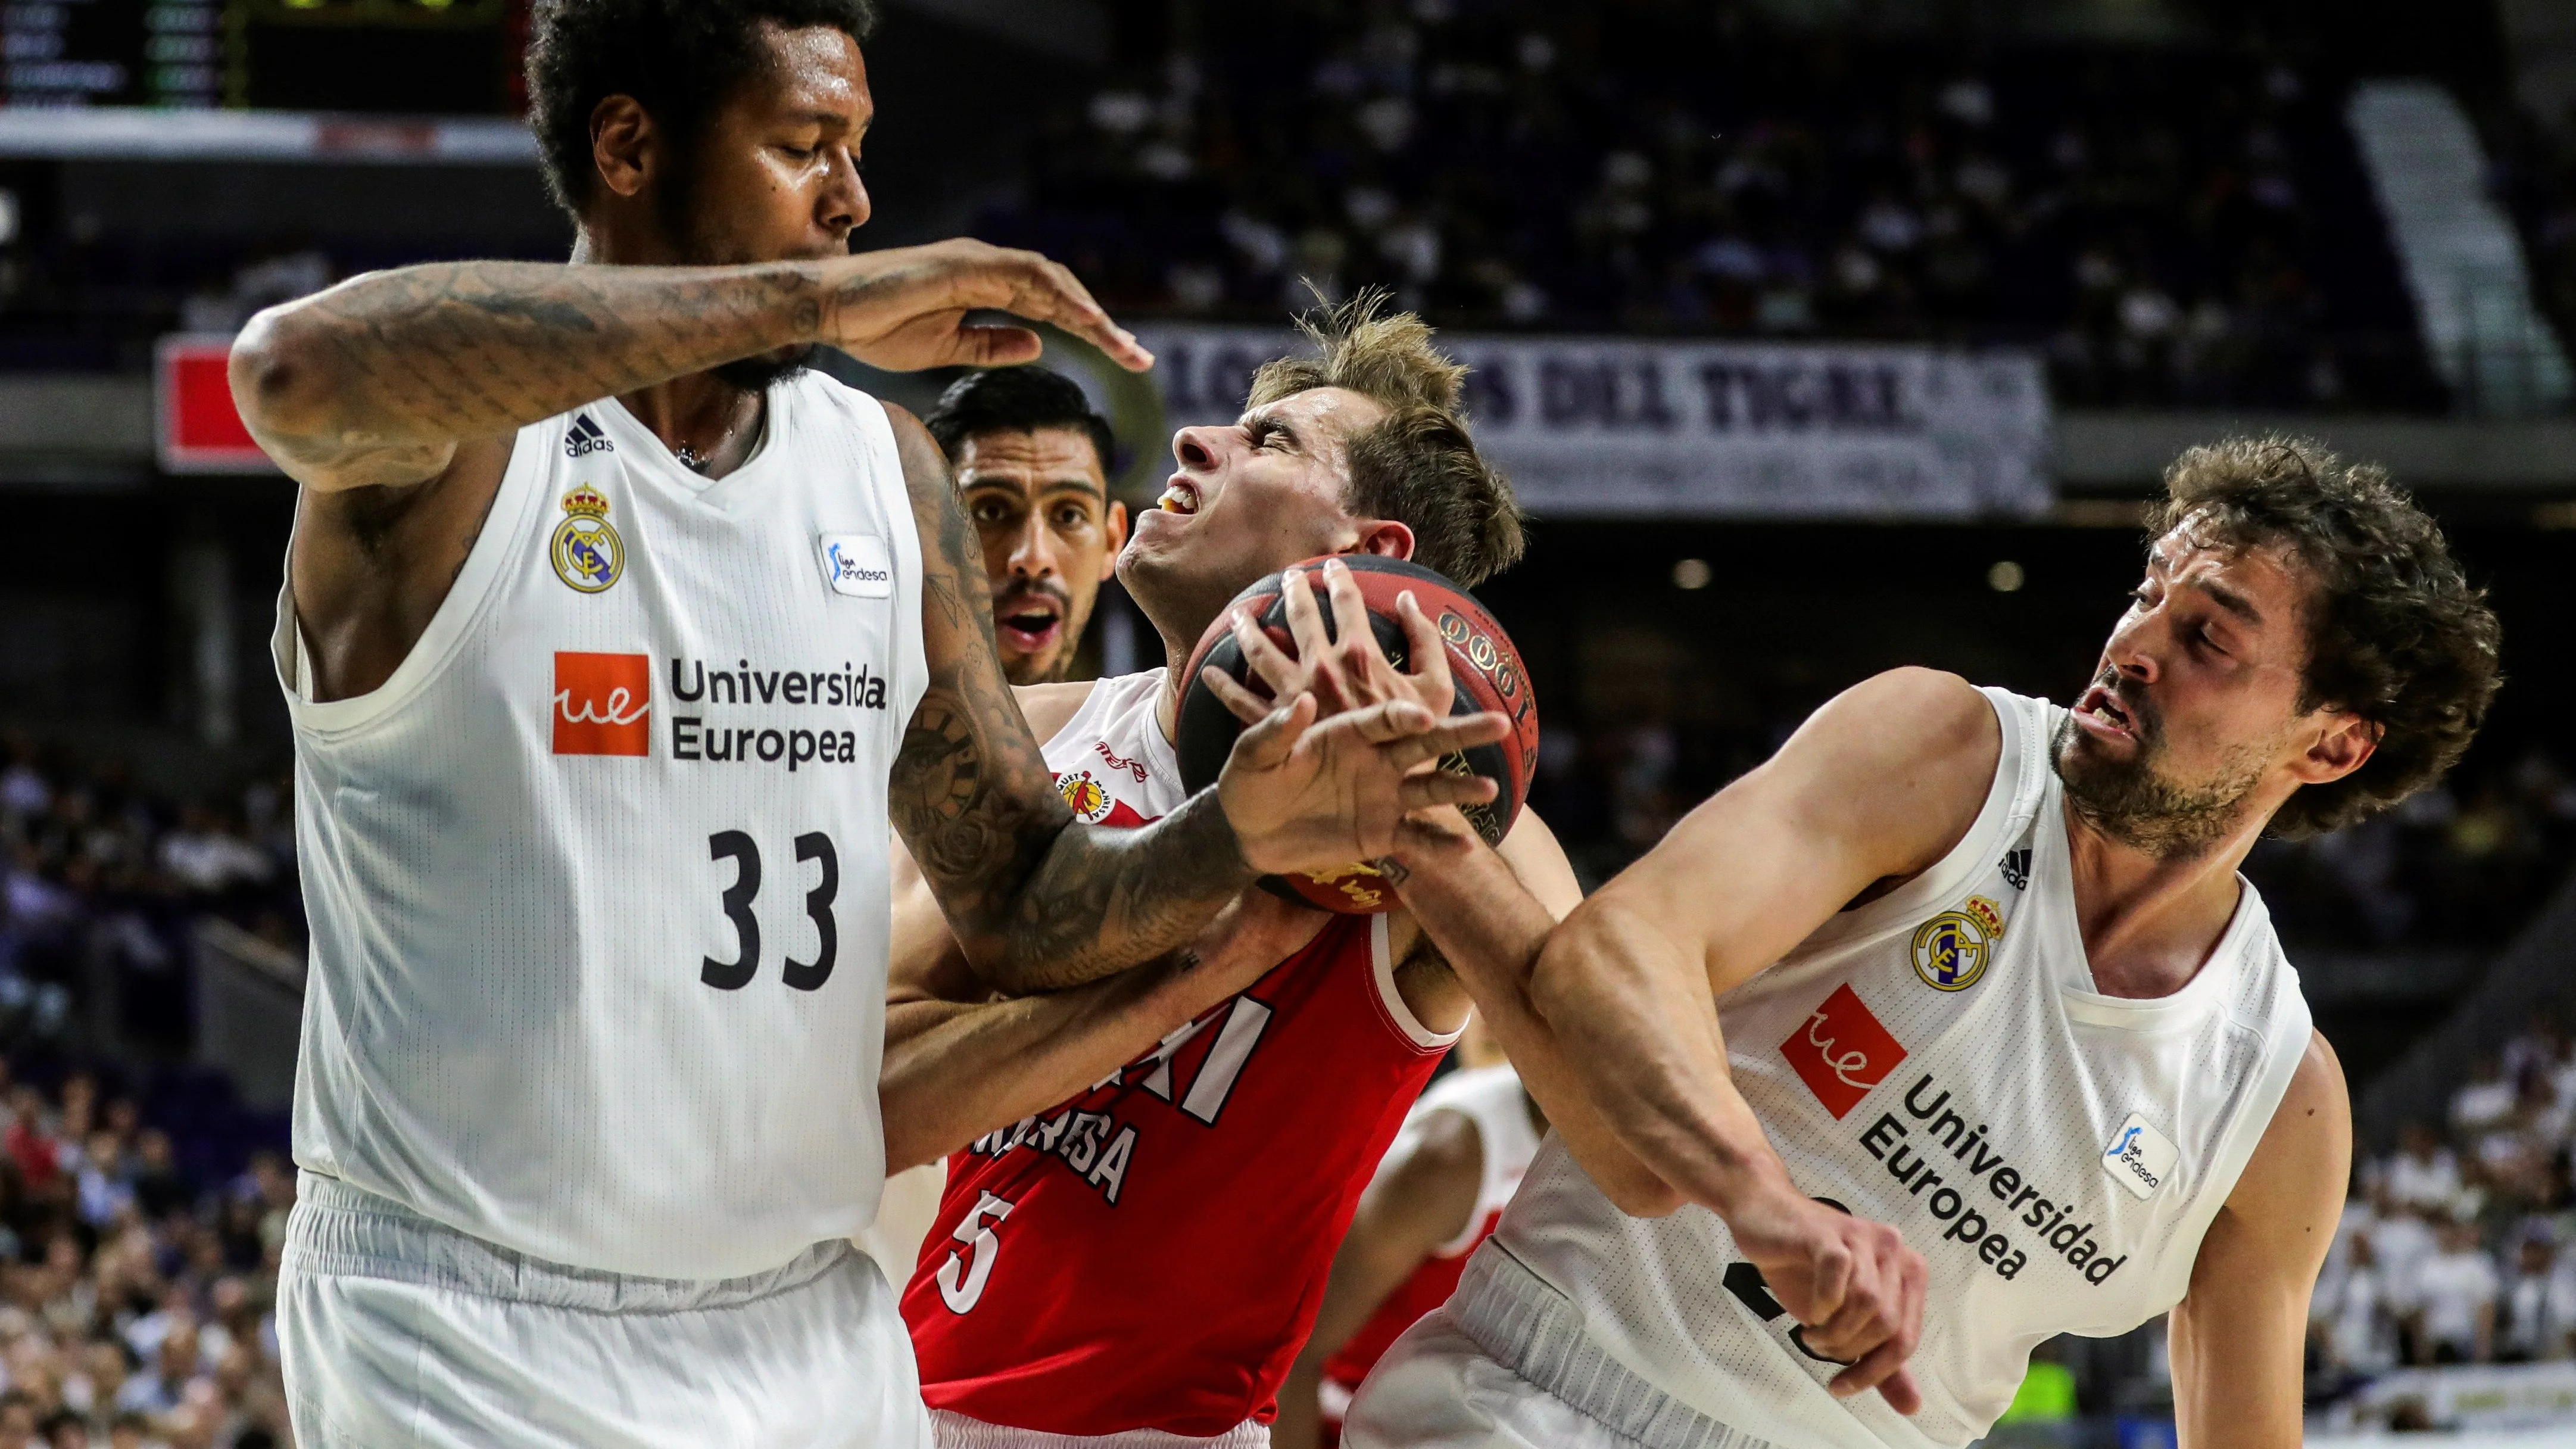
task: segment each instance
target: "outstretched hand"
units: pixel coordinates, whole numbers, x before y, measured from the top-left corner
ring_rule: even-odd
[[[1324,870],[1389,853],[1406,813],[1441,805],[1490,802],[1497,788],[1488,778],[1421,768],[1428,762],[1501,738],[1510,727],[1507,717],[1493,712],[1443,718],[1411,700],[1389,700],[1317,722],[1318,706],[1312,693],[1297,693],[1239,736],[1215,787],[1247,865],[1262,875]]]
[[[927,245],[856,254],[831,264],[819,338],[874,366],[899,372],[954,365],[989,367],[1031,362],[1041,354],[1040,338],[1025,326],[966,324],[971,311],[996,310],[1057,326],[1094,344],[1124,369],[1142,372],[1154,361],[1132,334],[1114,323],[1070,270],[1036,252],[1001,248],[964,238]]]

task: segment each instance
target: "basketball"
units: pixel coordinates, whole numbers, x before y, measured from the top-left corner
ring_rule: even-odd
[[[1447,756],[1441,768],[1491,778],[1499,789],[1494,801],[1459,807],[1487,844],[1498,844],[1518,816],[1537,766],[1539,729],[1533,689],[1515,646],[1490,613],[1471,594],[1431,568],[1374,554],[1343,557],[1357,583],[1380,648],[1399,672],[1411,666],[1397,601],[1408,588],[1446,643],[1454,685],[1453,716],[1493,710],[1509,717],[1513,727],[1501,740]],[[1251,671],[1226,622],[1238,605],[1254,605],[1257,622],[1283,651],[1295,655],[1281,586],[1286,570],[1267,576],[1239,594],[1199,640],[1187,668],[1176,749],[1185,786],[1194,792],[1215,782],[1243,725],[1200,678],[1203,667],[1214,666],[1259,694],[1269,691]],[[1334,871],[1261,879],[1262,886],[1286,898],[1339,914],[1377,914],[1396,908],[1397,897],[1368,862],[1355,862]],[[1328,638],[1335,632],[1330,605],[1318,600]],[[1318,557],[1291,567],[1308,570],[1326,561]]]

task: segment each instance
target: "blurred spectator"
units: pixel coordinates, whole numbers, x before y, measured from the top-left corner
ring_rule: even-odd
[[[2565,1359],[2576,1353],[2576,1264],[2560,1264],[2552,1231],[2546,1222],[2535,1220],[2526,1224],[2516,1245],[2514,1269],[2499,1298],[2496,1350],[2499,1360],[2514,1362]]]
[[[2469,1079],[2453,1095],[2450,1108],[2451,1126],[2455,1132],[2474,1135],[2502,1121],[2514,1108],[2516,1096],[2513,1084],[2506,1079],[2500,1059],[2495,1052],[2479,1053],[2473,1064]]]
[[[2422,1210],[2446,1210],[2458,1197],[2463,1186],[2456,1155],[2441,1143],[2430,1127],[2420,1122],[2409,1122],[2401,1131],[2399,1152],[2387,1162],[2385,1188],[2392,1201],[2400,1206]]]
[[[2397,1315],[2390,1286],[2366,1233],[2354,1237],[2346,1265],[2321,1279],[2312,1304],[2312,1318],[2322,1329],[2326,1357],[2335,1368],[2369,1373],[2393,1366],[2397,1360]]]
[[[2437,1250],[2415,1270],[2413,1288],[2416,1361],[2420,1363],[2490,1362],[2493,1358],[2496,1306],[2501,1286],[2495,1264],[2479,1244],[2476,1224],[2453,1219],[2440,1227]]]

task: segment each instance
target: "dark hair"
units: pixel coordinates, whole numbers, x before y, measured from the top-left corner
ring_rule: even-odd
[[[1114,441],[1110,422],[1093,410],[1081,388],[1068,377],[1035,364],[973,371],[949,385],[922,422],[953,463],[965,440],[994,432],[1032,432],[1039,429],[1060,428],[1082,433],[1091,440],[1105,479],[1113,463]]]
[[[1274,359],[1256,372],[1248,401],[1254,407],[1318,387],[1342,387],[1369,397],[1388,409],[1388,416],[1351,438],[1347,448],[1352,473],[1345,504],[1357,515],[1406,523],[1415,536],[1413,560],[1470,589],[1515,563],[1524,549],[1523,515],[1507,479],[1479,455],[1458,401],[1468,369],[1432,347],[1432,329],[1410,312],[1379,316],[1388,294],[1371,287],[1338,307],[1326,306],[1298,320],[1298,328],[1321,348],[1321,357]]]
[[[2378,467],[2346,464],[2314,441],[2276,437],[2236,438],[2184,451],[2165,473],[2166,499],[2149,513],[2148,526],[2157,536],[2186,523],[2202,536],[2237,548],[2280,546],[2314,582],[2301,707],[2345,709],[2380,727],[2376,750],[2363,766],[2340,780],[2298,789],[2274,816],[2271,833],[2297,839],[2364,820],[2435,780],[2455,763],[2478,731],[2499,683],[2499,625],[2481,590],[2471,586],[2437,525]]]
[[[790,29],[830,25],[864,42],[877,22],[874,0],[538,0],[525,60],[530,117],[548,190],[559,206],[577,217],[596,180],[590,125],[593,111],[610,96],[635,98],[684,162],[711,115],[737,87],[763,70],[769,58],[759,36],[764,20]]]

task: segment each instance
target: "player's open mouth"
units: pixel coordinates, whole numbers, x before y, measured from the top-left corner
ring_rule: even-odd
[[[1039,599],[1028,599],[1010,603],[997,619],[997,631],[1002,645],[1017,652],[1034,653],[1053,643],[1061,632],[1061,615],[1053,601]]]
[[[2088,689],[2079,702],[2074,712],[2079,721],[2098,734],[2107,734],[2136,743],[2139,739],[2138,731],[2129,713],[2120,707],[2111,691],[2098,684]]]
[[[1185,514],[1196,514],[1200,505],[1199,495],[1195,486],[1184,478],[1174,477],[1156,502],[1156,510]]]

